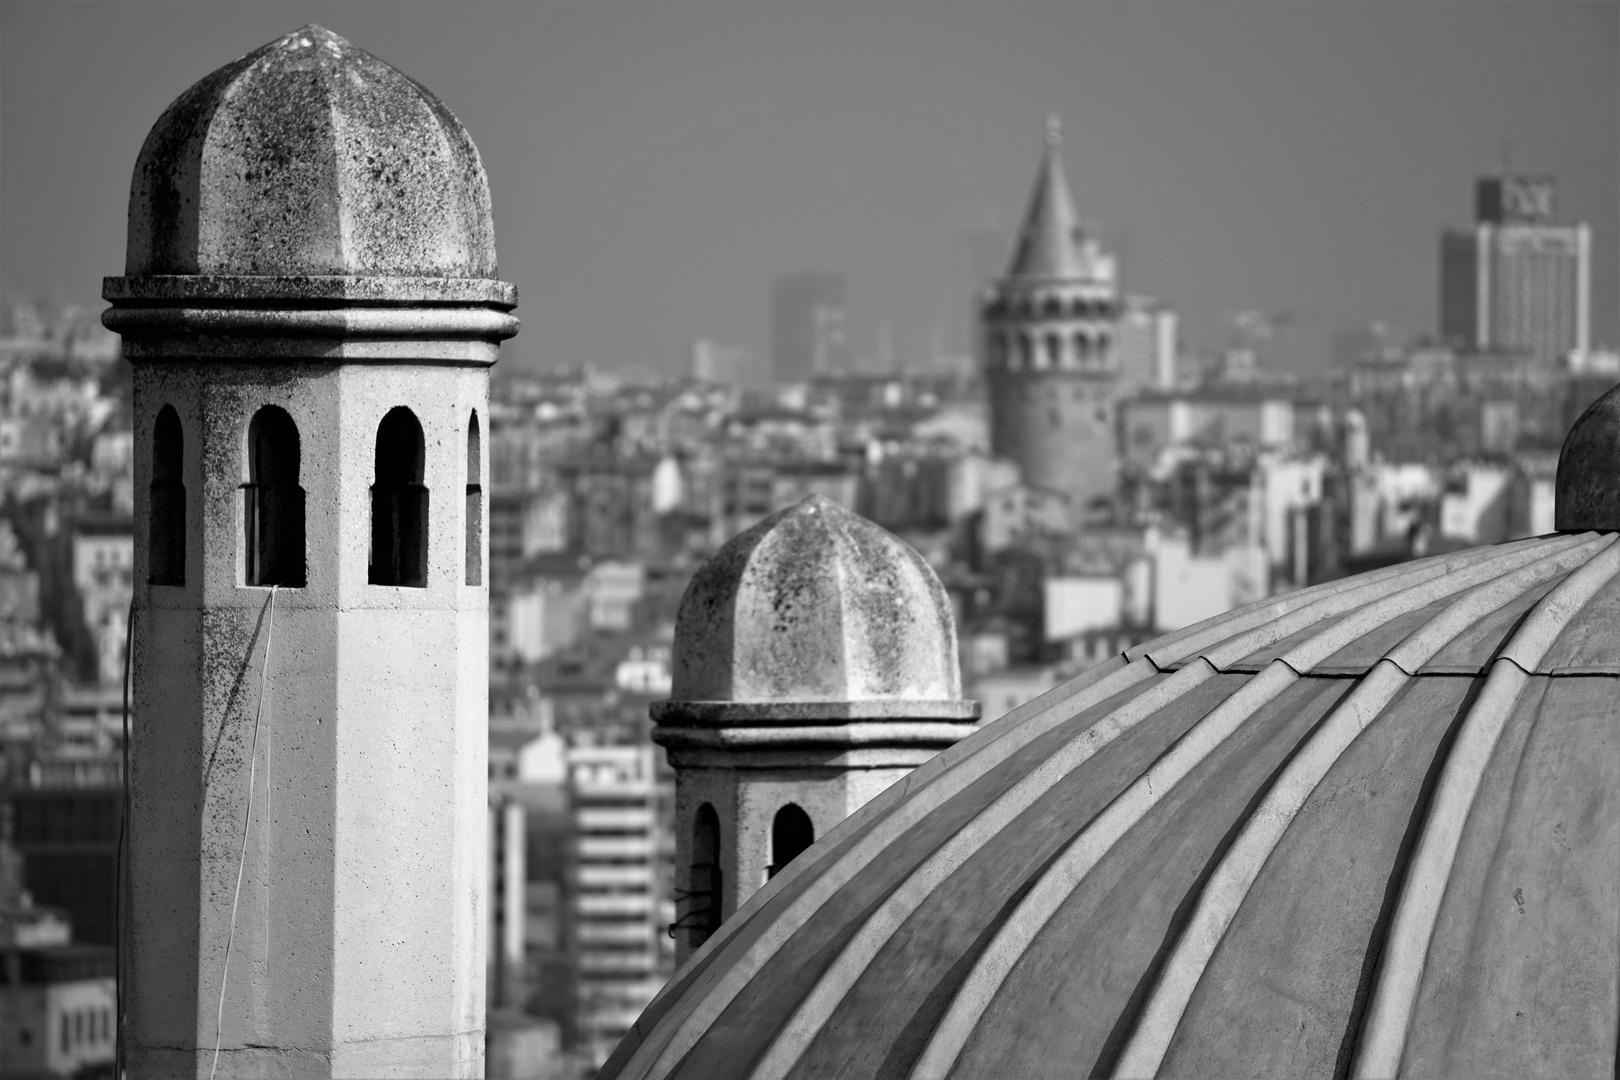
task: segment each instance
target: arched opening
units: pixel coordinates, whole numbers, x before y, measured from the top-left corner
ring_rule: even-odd
[[[244,488],[246,552],[245,575],[246,585],[303,587],[306,583],[305,532],[305,493],[298,483],[300,464],[300,442],[297,428],[288,413],[276,406],[264,406],[255,414],[248,428],[249,479]]]
[[[165,405],[156,416],[153,433],[152,466],[148,508],[148,544],[149,584],[166,586],[183,586],[185,582],[186,540],[186,492],[183,482],[183,432],[177,413],[171,405]]]
[[[1018,358],[1021,367],[1028,368],[1033,366],[1034,354],[1034,342],[1031,334],[1025,332],[1018,335]]]
[[[1059,367],[1062,363],[1062,338],[1056,331],[1046,335],[1045,344],[1048,363],[1053,367]]]
[[[690,930],[692,947],[701,946],[720,925],[722,918],[722,877],[719,863],[720,843],[720,825],[718,815],[711,803],[703,803],[694,818],[692,856],[689,876],[688,907],[679,923]]]
[[[1088,362],[1091,358],[1091,341],[1089,336],[1083,332],[1075,332],[1074,337],[1074,346],[1077,359],[1082,364]]]
[[[804,810],[797,805],[790,803],[781,808],[774,817],[772,828],[772,862],[767,868],[767,876],[772,877],[814,842],[813,825]]]
[[[470,417],[467,436],[465,510],[465,584],[475,586],[483,584],[482,542],[483,538],[483,505],[481,483],[481,436],[478,415],[474,410]]]
[[[396,406],[385,415],[378,428],[375,455],[375,481],[371,489],[371,540],[368,571],[369,584],[414,587],[426,587],[428,535],[428,491],[423,483],[424,441],[420,423],[409,409]]]

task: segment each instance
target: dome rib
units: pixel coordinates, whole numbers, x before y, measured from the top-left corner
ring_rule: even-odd
[[[1324,722],[1289,765],[1251,817],[1201,893],[1193,913],[1156,980],[1114,1073],[1120,1077],[1153,1075],[1158,1070],[1188,1004],[1217,947],[1262,868],[1303,806],[1361,731],[1376,720],[1429,659],[1483,613],[1514,598],[1527,586],[1570,568],[1595,552],[1614,545],[1615,534],[1601,535],[1472,588],[1406,638],[1380,662]]]
[[[1355,1077],[1393,1076],[1400,1071],[1411,1021],[1443,897],[1475,798],[1500,736],[1540,661],[1569,621],[1620,571],[1620,547],[1612,542],[1541,601],[1501,653],[1470,711],[1446,760],[1419,842],[1403,883],[1353,1071]]]

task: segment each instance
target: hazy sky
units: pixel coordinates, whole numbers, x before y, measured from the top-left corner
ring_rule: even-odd
[[[0,4],[0,291],[97,304],[101,275],[121,272],[129,175],[145,133],[171,99],[209,71],[308,21],[323,23],[436,91],[472,132],[490,176],[502,276],[519,285],[524,332],[503,350],[508,362],[681,368],[695,336],[743,343],[766,360],[770,275],[805,268],[848,274],[854,348],[872,354],[887,324],[899,358],[919,360],[950,319],[952,235],[989,215],[1010,230],[1023,208],[1039,157],[1046,110],[1062,113],[1065,157],[1080,210],[1120,247],[1129,286],[1181,309],[1195,343],[1218,345],[1223,310],[1292,310],[1316,359],[1330,331],[1380,317],[1412,331],[1434,327],[1439,228],[1469,219],[1474,175],[1497,166],[1508,143],[1515,163],[1558,175],[1560,215],[1595,227],[1595,337],[1616,343],[1620,213],[1620,5],[1613,2],[1282,2],[949,3],[278,3],[4,2]]]

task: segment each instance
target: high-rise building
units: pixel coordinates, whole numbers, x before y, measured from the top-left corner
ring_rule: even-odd
[[[1115,259],[1079,224],[1060,155],[1057,120],[1049,120],[1045,153],[1009,269],[982,306],[984,364],[989,393],[992,452],[1017,462],[1027,483],[1063,493],[1078,508],[1113,491],[1116,480],[1115,406],[1120,392],[1117,335],[1121,308]]]
[[[1589,226],[1554,224],[1555,181],[1546,175],[1504,173],[1480,178],[1476,184],[1476,223],[1470,228],[1446,229],[1441,238],[1440,335],[1458,346],[1479,350],[1524,351],[1549,362],[1574,352],[1583,354],[1589,349],[1591,242]]]
[[[661,843],[658,816],[659,783],[652,746],[581,746],[567,750],[567,769],[574,828],[573,922],[577,952],[577,1034],[597,1065],[603,1061],[671,974],[663,956],[662,933],[671,920],[661,901],[668,887],[661,878],[660,859],[669,845]]]
[[[850,366],[846,331],[846,285],[841,273],[806,272],[777,276],[772,283],[773,374],[777,384],[803,382],[818,374],[846,369]]]
[[[1171,389],[1175,386],[1178,331],[1178,317],[1175,311],[1148,297],[1126,296],[1116,336],[1121,389]]]

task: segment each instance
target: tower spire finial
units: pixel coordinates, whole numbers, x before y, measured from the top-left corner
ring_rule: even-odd
[[[1061,145],[1061,120],[1055,110],[1048,110],[1045,122],[1045,140],[1047,145],[1054,148]]]

